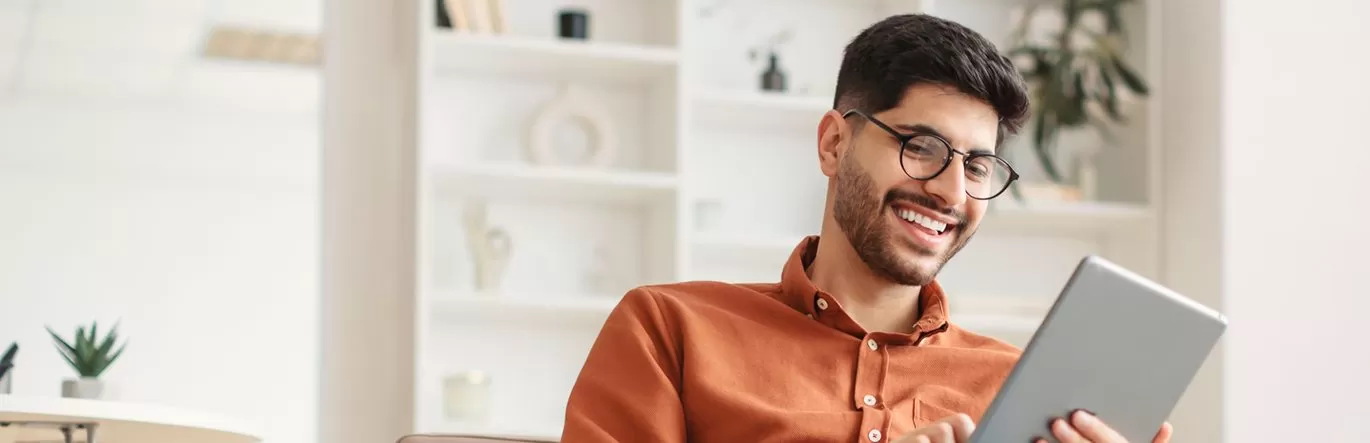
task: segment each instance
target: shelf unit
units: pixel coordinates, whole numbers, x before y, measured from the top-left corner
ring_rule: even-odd
[[[558,1],[507,2],[508,28],[503,35],[436,28],[433,7],[423,7],[417,19],[421,54],[417,177],[419,210],[417,298],[415,432],[474,432],[495,435],[556,436],[560,430],[564,401],[600,326],[624,292],[637,285],[687,280],[777,281],[782,264],[801,238],[818,232],[827,183],[814,160],[814,130],[833,100],[831,94],[842,48],[860,29],[890,14],[923,11],[957,20],[1001,41],[1018,0],[854,0],[756,0],[722,3],[700,0],[587,0],[576,4],[591,13],[591,37],[583,42],[553,36]],[[967,328],[1025,345],[1070,268],[1084,254],[1101,254],[1147,274],[1156,270],[1156,153],[1154,129],[1143,128],[1128,134],[1136,141],[1103,156],[1104,176],[1120,179],[1106,184],[1105,201],[1074,204],[1015,203],[1007,198],[995,201],[975,240],[949,264],[940,278],[951,297],[953,321]],[[613,124],[616,156],[604,167],[533,163],[527,154],[531,119],[542,107],[570,89],[590,99]],[[499,289],[477,289],[462,215],[471,201],[484,202],[490,225],[508,231],[512,252]],[[443,379],[468,369],[490,374],[492,394],[488,420],[476,422],[449,419],[443,409]],[[748,44],[787,26],[798,30],[779,52],[794,92],[761,92],[755,87],[762,67],[748,59]],[[583,141],[572,132],[557,133],[572,150]],[[822,29],[802,25],[822,20]],[[704,14],[706,6],[726,5]]]

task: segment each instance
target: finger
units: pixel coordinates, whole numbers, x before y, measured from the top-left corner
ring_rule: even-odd
[[[971,435],[976,427],[973,421],[967,414],[959,413],[946,419],[945,420],[951,425],[955,442],[960,442],[969,441]]]
[[[932,424],[928,436],[932,443],[957,443],[956,437],[956,431],[948,420],[944,419]]]
[[[1173,426],[1168,422],[1164,422],[1161,427],[1157,434],[1153,440],[1153,443],[1168,443],[1172,436],[1173,432]]]
[[[1101,420],[1092,414],[1082,410],[1077,410],[1071,417],[1071,425],[1078,430],[1080,434],[1090,441],[1096,443],[1125,443],[1126,439],[1119,434]]]
[[[1051,424],[1051,429],[1054,436],[1062,443],[1092,443],[1078,432],[1064,419],[1054,419]]]

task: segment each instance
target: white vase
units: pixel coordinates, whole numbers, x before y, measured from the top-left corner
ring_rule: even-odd
[[[104,388],[104,382],[98,379],[86,377],[82,377],[77,379],[67,379],[62,382],[62,397],[67,398],[92,399],[98,399],[102,397]]]
[[[453,422],[472,424],[486,424],[490,414],[491,400],[491,394],[490,377],[482,371],[468,371],[451,375],[444,379],[443,394],[444,410],[446,419]]]

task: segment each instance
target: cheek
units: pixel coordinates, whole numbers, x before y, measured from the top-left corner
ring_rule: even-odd
[[[863,166],[873,185],[878,194],[883,195],[886,190],[903,185],[909,179],[898,164],[897,159],[883,158],[872,158],[868,157],[863,159]]]
[[[967,218],[967,223],[973,227],[978,227],[978,225],[987,211],[988,203],[987,201],[968,199],[966,205],[965,214]]]

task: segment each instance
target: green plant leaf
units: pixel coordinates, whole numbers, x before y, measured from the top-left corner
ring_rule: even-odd
[[[1120,57],[1115,54],[1111,57],[1111,62],[1113,67],[1125,85],[1133,92],[1143,96],[1149,95],[1149,89],[1145,81],[1134,71],[1123,62]]]
[[[1053,162],[1050,152],[1054,143],[1055,133],[1054,125],[1047,124],[1048,114],[1040,113],[1034,117],[1034,152],[1038,158],[1045,173],[1052,182],[1061,183],[1061,178]]]
[[[92,322],[89,331],[83,326],[78,326],[72,342],[63,338],[49,327],[45,328],[53,338],[60,355],[81,377],[97,377],[107,369],[124,350],[126,343],[115,350],[114,347],[118,340],[117,323],[103,338],[99,334],[98,323]]]
[[[1126,122],[1127,120],[1120,111],[1117,96],[1116,85],[1111,70],[1106,66],[1101,66],[1100,73],[1101,79],[1104,89],[1099,98],[1102,102],[1103,106],[1110,118],[1117,122]]]
[[[93,376],[97,376],[102,375],[105,370],[114,363],[123,352],[127,345],[127,343],[120,346],[118,350],[111,354],[106,358],[102,359],[101,364],[96,369]]]
[[[100,345],[97,349],[97,353],[101,355],[108,355],[115,343],[117,338],[117,329],[112,329],[104,338]]]

